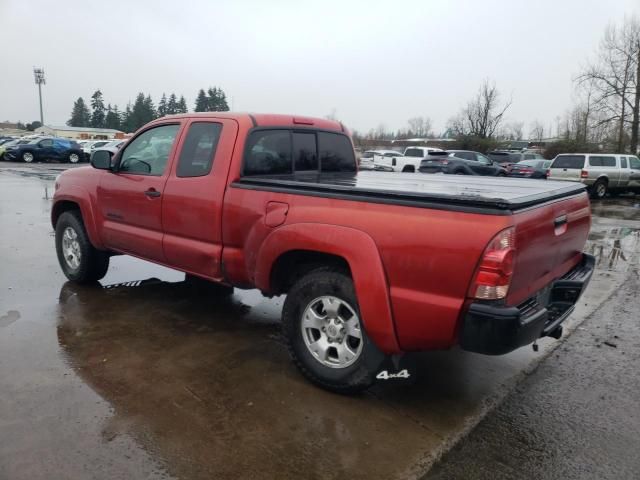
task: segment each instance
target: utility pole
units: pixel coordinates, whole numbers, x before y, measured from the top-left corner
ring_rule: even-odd
[[[43,68],[36,68],[35,66],[33,70],[34,74],[35,82],[38,86],[39,95],[40,117],[40,121],[42,126],[44,126],[42,100],[41,85],[46,84],[44,72]]]

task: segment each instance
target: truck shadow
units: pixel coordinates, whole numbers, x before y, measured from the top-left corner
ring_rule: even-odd
[[[256,292],[239,292],[229,298],[216,298],[181,282],[171,283],[153,279],[103,287],[99,284],[81,287],[67,282],[60,290],[57,335],[64,358],[81,379],[113,406],[114,414],[102,430],[106,442],[121,434],[131,435],[164,462],[173,474],[195,478],[253,477],[366,478],[387,478],[432,456],[450,436],[459,434],[484,408],[487,398],[498,393],[530,361],[530,352],[492,358],[456,351],[415,354],[417,381],[408,386],[378,385],[362,396],[348,397],[328,393],[309,384],[292,365],[279,333],[279,316],[282,300],[262,300]],[[388,445],[393,444],[393,459]],[[330,475],[325,469],[332,464]]]

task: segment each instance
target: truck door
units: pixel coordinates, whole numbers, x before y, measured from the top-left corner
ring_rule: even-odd
[[[630,177],[630,171],[627,158],[628,157],[622,156],[618,158],[620,158],[620,173],[618,187],[625,187],[629,185]]]
[[[110,248],[154,261],[166,262],[162,247],[162,210],[163,194],[176,148],[176,141],[180,128],[180,123],[176,122],[171,124],[154,125],[133,138],[118,155],[115,172],[105,172],[98,187],[96,204],[99,210],[101,235],[105,244]]]
[[[629,177],[629,181],[628,186],[634,189],[635,192],[638,193],[640,192],[640,160],[635,156],[629,156],[628,158],[630,170]]]
[[[221,265],[222,247],[222,209],[227,177],[238,129],[236,121],[229,119],[196,119],[189,122],[180,142],[177,158],[164,191],[162,210],[164,237],[163,242],[164,254],[169,264],[175,267],[200,276],[219,280],[223,278]]]

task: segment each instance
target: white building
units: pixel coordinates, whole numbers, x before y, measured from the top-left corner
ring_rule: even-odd
[[[46,125],[35,129],[35,132],[39,134],[57,137],[62,137],[76,139],[104,139],[125,138],[125,133],[119,130],[103,128],[80,127],[60,126],[48,126]]]

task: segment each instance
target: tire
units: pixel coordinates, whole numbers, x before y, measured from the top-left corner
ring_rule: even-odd
[[[402,172],[405,173],[415,173],[415,167],[407,165],[408,166],[403,167]]]
[[[24,152],[22,155],[22,160],[26,163],[32,163],[34,160],[35,159],[33,153],[29,152]]]
[[[466,175],[466,173],[462,170],[458,170],[453,173],[456,175]]]
[[[76,164],[80,162],[80,158],[82,157],[76,153],[71,153],[68,158],[69,162],[73,164]]]
[[[70,280],[77,283],[84,284],[100,280],[106,275],[109,265],[109,256],[108,252],[97,250],[91,243],[86,232],[80,213],[76,211],[63,212],[56,224],[55,240],[56,250],[59,262],[65,276]]]
[[[288,293],[283,307],[282,322],[288,349],[295,365],[307,379],[318,386],[337,393],[350,394],[365,390],[374,382],[376,373],[386,357],[369,339],[363,327],[352,280],[346,273],[338,269],[327,267],[321,267],[310,272],[300,278],[292,287]],[[324,310],[325,301],[329,305],[335,305],[336,311],[335,317],[331,317],[329,310]],[[318,340],[324,343],[316,353],[312,353],[313,346]],[[342,338],[328,343],[330,334],[337,335]],[[338,358],[338,348],[344,354],[342,359]],[[309,315],[312,308],[316,315]],[[314,324],[309,329],[304,326]],[[327,329],[322,333],[321,328]]]
[[[597,199],[602,199],[606,196],[608,188],[608,183],[604,180],[600,179],[595,182],[591,189],[591,194],[592,198]]]
[[[224,297],[233,295],[234,289],[232,286],[226,285],[208,280],[191,274],[185,274],[185,283],[197,293],[200,293],[220,297]]]

